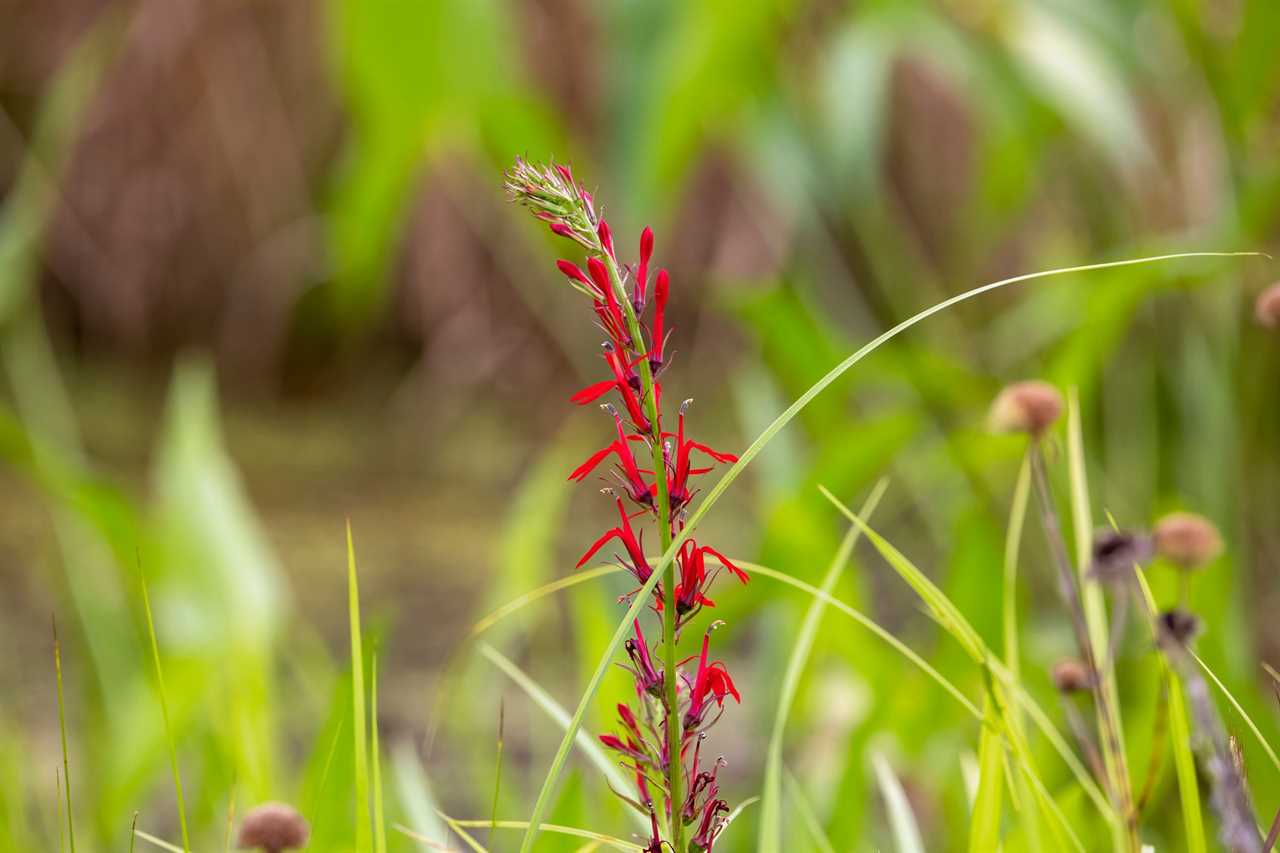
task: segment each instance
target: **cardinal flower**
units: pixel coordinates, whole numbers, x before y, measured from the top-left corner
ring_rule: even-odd
[[[615,500],[621,520],[620,526],[611,529],[598,539],[579,560],[576,567],[581,567],[607,543],[616,538],[621,541],[628,555],[628,561],[619,558],[619,562],[633,574],[642,585],[651,576],[652,570],[646,558],[642,547],[634,532],[620,498]]]
[[[699,546],[692,540],[685,540],[676,558],[679,566],[680,579],[675,591],[675,596],[678,615],[683,616],[703,606],[714,606],[714,602],[707,597],[704,591],[714,579],[719,570],[714,570],[709,577],[706,568],[706,555],[710,554],[728,571],[745,584],[749,579],[748,574],[734,564],[727,558],[710,546]]]
[[[614,416],[617,432],[617,439],[591,456],[568,476],[570,480],[581,482],[605,459],[611,455],[618,456],[618,464],[614,472],[620,484],[630,498],[639,505],[646,507],[653,507],[653,486],[646,482],[631,450],[630,442],[644,440],[637,436],[628,436],[623,428],[620,416],[611,405],[605,404],[604,409]]]
[[[668,482],[668,491],[673,516],[686,506],[693,496],[689,489],[688,483],[689,477],[704,474],[710,471],[711,467],[695,468],[691,467],[691,451],[696,450],[722,463],[734,463],[738,461],[737,455],[719,452],[705,445],[685,437],[685,413],[692,400],[684,400],[679,411],[677,434],[665,433],[663,437],[675,439],[674,452],[674,465],[669,465],[671,472]]]
[[[737,702],[741,703],[741,698],[724,664],[720,661],[708,662],[710,628],[704,636],[697,672],[694,681],[689,687],[690,697],[689,707],[685,714],[684,725],[687,732],[696,729],[703,723],[705,714],[713,700],[718,707],[722,707],[725,697],[731,695]]]

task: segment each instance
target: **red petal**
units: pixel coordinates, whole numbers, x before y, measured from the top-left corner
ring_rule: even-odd
[[[692,448],[696,449],[709,456],[723,463],[734,463],[738,461],[738,456],[731,454],[718,452],[705,445],[690,440],[689,444]]]
[[[738,578],[741,582],[746,583],[749,579],[748,574],[734,564],[726,557],[714,549],[708,546],[702,546],[701,550],[704,554],[708,553],[715,557],[728,571]]]
[[[584,284],[591,284],[583,271],[575,264],[567,260],[560,259],[556,261],[557,268],[566,276]]]
[[[605,380],[586,387],[574,393],[571,397],[571,401],[579,405],[585,405],[592,402],[612,390],[617,384],[617,380]]]
[[[594,556],[607,542],[616,537],[622,538],[622,531],[617,528],[613,528],[600,537],[587,551],[580,559],[574,567],[579,568]]]
[[[616,441],[608,446],[598,451],[571,473],[568,479],[581,482],[601,461],[616,450]]]

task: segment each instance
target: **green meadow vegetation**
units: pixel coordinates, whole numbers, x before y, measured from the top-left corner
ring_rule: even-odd
[[[305,11],[231,5],[181,22],[147,1],[68,10],[71,26],[30,84],[16,40],[0,35],[0,497],[0,584],[0,849],[68,851],[286,849],[365,853],[418,850],[647,850],[655,823],[633,796],[634,770],[600,739],[636,692],[625,649],[637,617],[671,631],[647,606],[695,528],[721,578],[667,653],[692,677],[705,631],[739,691],[701,748],[719,766],[716,851],[1264,850],[1280,810],[1280,525],[1280,273],[1280,6],[1266,0],[1078,2],[553,2],[332,0]],[[516,160],[569,162],[617,234],[619,293],[644,225],[657,232],[654,266],[671,268],[664,433],[685,396],[700,437],[734,457],[699,477],[676,533],[641,541],[653,572],[636,583],[608,546],[576,569],[577,557],[617,519],[614,502],[565,478],[614,434],[608,416],[569,401],[575,389],[607,376],[590,312],[554,262],[583,255],[508,200],[502,182]],[[168,153],[116,175],[113,152],[155,137]],[[134,298],[149,306],[131,339],[99,317]],[[182,88],[188,53],[202,83],[147,105],[156,78]],[[267,220],[292,168],[301,211]],[[137,185],[174,207],[110,207]],[[249,248],[221,267],[228,217]],[[155,119],[156,132],[103,138],[105,128]],[[623,436],[646,468],[663,452]],[[43,45],[38,12],[15,27]],[[233,202],[208,202],[225,170]],[[198,147],[207,113],[218,153]],[[727,559],[751,580],[724,577]]]

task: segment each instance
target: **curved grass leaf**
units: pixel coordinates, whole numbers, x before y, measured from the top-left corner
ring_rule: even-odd
[[[595,843],[609,846],[617,849],[631,851],[644,851],[643,846],[626,840],[589,830],[561,825],[544,823],[539,827],[540,831],[587,839]],[[489,819],[456,820],[442,814],[441,817],[457,830],[472,828],[527,829],[529,825],[527,821],[511,820],[500,820],[495,823]],[[428,844],[436,845],[439,843],[397,824],[394,828],[412,839]],[[483,851],[484,848],[476,844],[474,849]]]
[[[184,851],[190,851],[190,847],[184,797],[175,741],[169,712],[158,644],[146,581],[140,574],[140,585],[149,640],[156,677],[156,684],[170,760],[183,845]],[[69,784],[68,785],[68,808],[70,807]],[[70,850],[74,853],[74,836]]]
[[[898,853],[924,853],[924,847],[916,819],[900,782],[887,761],[882,755],[877,753],[871,757],[879,787],[884,798],[893,836]],[[992,851],[995,847],[986,847],[984,851]]]
[[[781,804],[782,794],[782,751],[785,728],[803,670],[808,661],[826,604],[823,599],[817,598],[811,603],[790,655],[781,686],[771,735],[766,754],[758,845],[760,850],[769,853],[781,850],[782,836]],[[845,536],[823,579],[821,591],[830,594],[849,560],[861,531],[853,526]],[[881,480],[875,487],[860,511],[862,515],[869,516],[875,509],[887,486],[887,481]]]
[[[968,848],[971,853],[988,853],[999,848],[1004,766],[1002,742],[996,733],[999,725],[992,700],[988,698],[984,703],[986,722],[981,730],[979,739],[978,782],[972,810]]]
[[[790,772],[786,770],[784,777],[788,795],[794,808],[808,832],[814,848],[820,853],[835,853],[835,849],[823,828],[817,815],[799,783]]]
[[[647,605],[649,597],[682,545],[694,532],[701,520],[742,472],[784,427],[818,395],[861,360],[887,342],[913,326],[959,303],[1016,283],[1062,275],[1196,257],[1229,257],[1252,256],[1258,253],[1195,252],[1162,255],[1061,268],[1025,274],[995,281],[963,292],[923,310],[882,333],[835,366],[779,415],[747,448],[710,490],[702,502],[693,510],[680,534],[676,536],[653,570],[651,577],[637,592],[614,632],[585,688],[555,755],[543,779],[521,847],[521,853],[530,853],[578,730],[606,672],[639,612]]]
[[[514,663],[490,645],[482,642],[477,646],[480,653],[513,681],[561,728],[567,727],[570,719],[568,712],[540,685]],[[611,786],[618,791],[626,790],[632,782],[623,773],[619,764],[611,760],[595,740],[580,730],[575,742],[586,756],[604,775]],[[649,823],[642,815],[628,808],[627,812],[637,819],[641,828],[648,831]]]
[[[358,581],[351,528],[349,519],[346,526],[348,562],[349,610],[352,678],[354,765],[354,780],[356,801],[355,818],[356,853],[367,853],[372,849],[370,804],[369,799],[369,781],[364,676]]]

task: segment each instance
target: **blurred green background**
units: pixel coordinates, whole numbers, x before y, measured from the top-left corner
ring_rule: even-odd
[[[599,370],[596,333],[551,263],[564,250],[502,196],[500,174],[517,155],[568,160],[603,204],[628,258],[647,223],[672,274],[676,356],[668,392],[696,398],[692,424],[713,447],[740,448],[842,356],[914,311],[985,281],[1043,268],[1186,250],[1280,250],[1280,6],[1272,0],[953,0],[949,2],[466,0],[134,0],[0,0],[0,590],[0,835],[14,851],[57,849],[59,754],[50,615],[62,633],[77,841],[81,850],[127,850],[130,822],[176,842],[177,819],[141,601],[139,564],[150,587],[195,850],[222,849],[228,814],[268,798],[295,802],[313,822],[316,850],[349,850],[353,837],[344,520],[354,528],[368,641],[377,651],[389,818],[443,841],[431,802],[460,817],[489,816],[502,705],[505,717],[500,814],[523,819],[562,731],[467,640],[474,620],[529,589],[563,576],[612,513],[594,490],[565,483],[566,472],[608,438],[608,423],[567,398]],[[1195,582],[1193,601],[1209,625],[1200,649],[1272,738],[1280,720],[1259,662],[1279,663],[1280,339],[1252,322],[1253,295],[1277,275],[1274,262],[1255,258],[1144,266],[1038,282],[962,305],[873,356],[823,395],[764,453],[703,529],[718,549],[818,582],[844,530],[818,483],[856,506],[879,476],[891,478],[877,525],[947,590],[992,645],[999,646],[1002,540],[1022,443],[986,434],[985,409],[1002,383],[1035,376],[1080,389],[1095,515],[1139,527],[1175,506],[1204,512],[1223,528],[1229,552]],[[884,754],[901,779],[932,850],[965,845],[964,764],[976,749],[977,727],[943,693],[858,627],[827,614],[788,729],[786,760],[811,810],[840,850],[883,847],[890,832],[869,759]],[[718,597],[722,650],[745,695],[714,732],[731,801],[757,793],[779,676],[809,600],[762,578]],[[624,581],[612,577],[539,601],[484,635],[570,709],[615,624]],[[883,621],[961,685],[977,691],[980,677],[871,551],[862,549],[837,594]],[[1051,708],[1046,667],[1071,648],[1070,628],[1055,604],[1043,536],[1029,526],[1023,564],[1026,680]],[[590,764],[575,759],[554,808],[555,820],[624,836],[634,828]],[[1154,702],[1149,649],[1134,631],[1120,661],[1134,767],[1146,767]],[[1178,797],[1168,765],[1159,773],[1147,834],[1164,849],[1179,849]],[[1246,739],[1245,762],[1262,812],[1280,803],[1280,772]],[[600,732],[629,685],[622,674],[608,680],[589,727]],[[756,814],[747,809],[717,849],[754,850]],[[808,849],[800,810],[783,813],[795,850]],[[1150,576],[1164,601],[1176,593],[1167,568]],[[539,850],[580,846],[546,837]],[[391,849],[418,849],[397,832]]]

